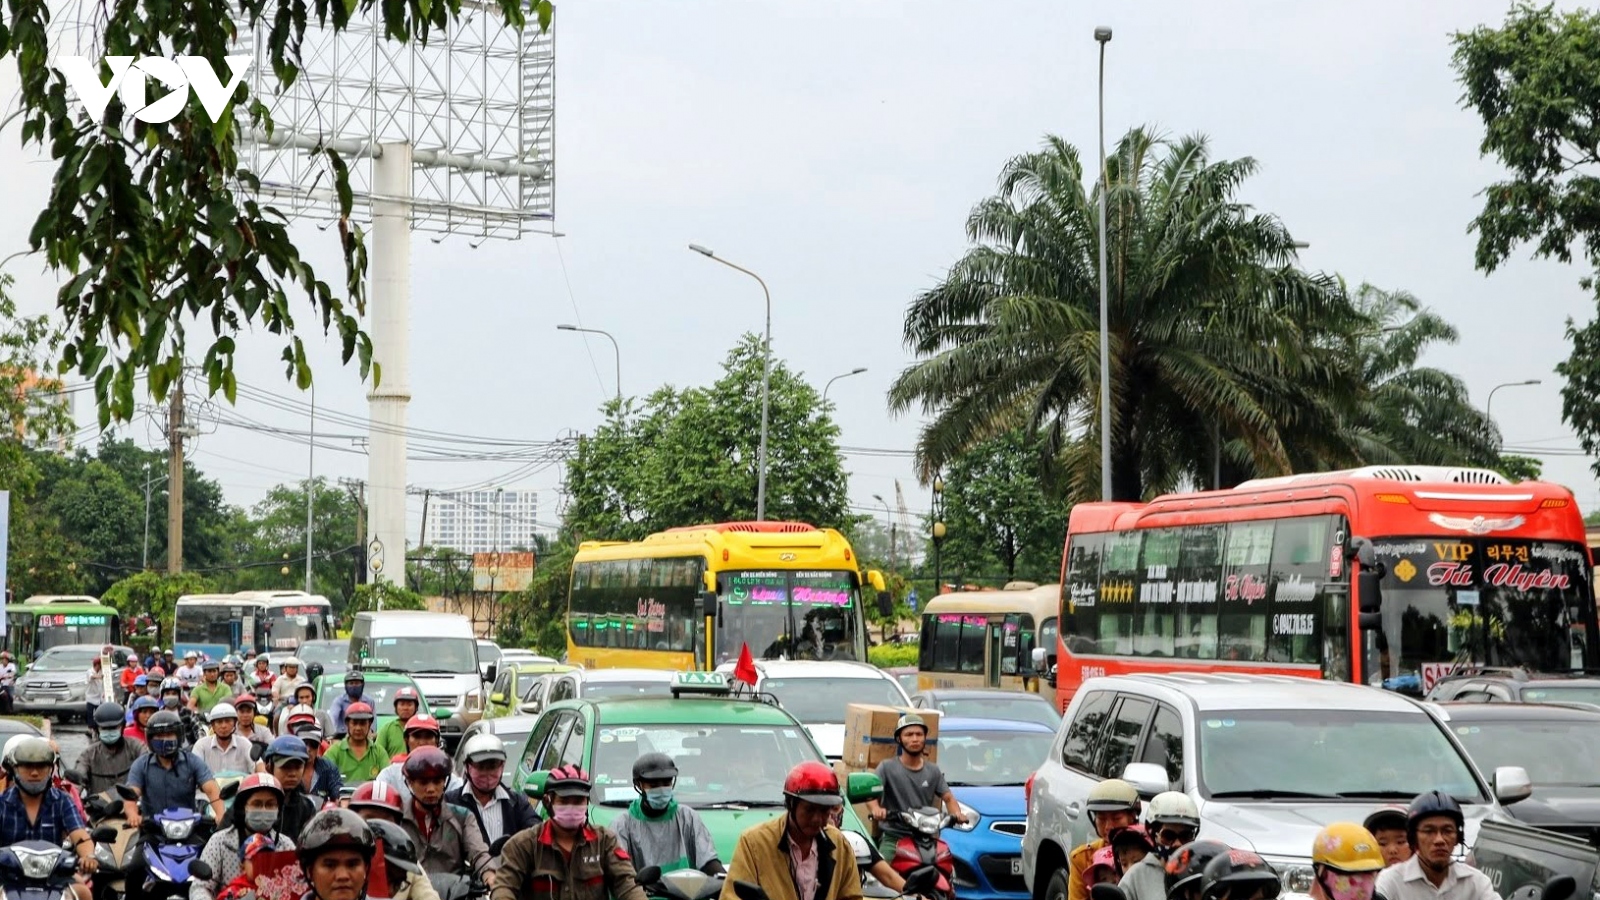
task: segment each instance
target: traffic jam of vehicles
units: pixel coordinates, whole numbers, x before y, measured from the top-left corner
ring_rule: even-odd
[[[1388,467],[1250,481],[1234,489],[1074,507],[1063,548],[1061,583],[972,590],[949,584],[920,606],[915,673],[891,672],[868,663],[867,605],[893,610],[882,573],[865,570],[841,533],[796,522],[737,522],[675,528],[638,542],[585,542],[572,560],[565,652],[558,658],[493,644],[468,617],[444,612],[357,612],[340,623],[326,599],[291,591],[183,597],[161,645],[123,632],[117,613],[91,597],[37,597],[9,606],[0,671],[0,707],[60,722],[55,738],[21,718],[0,719],[0,887],[9,898],[445,898],[837,900],[860,897],[984,900],[1372,900],[1556,900],[1600,894],[1600,656],[1591,559],[1580,513],[1567,489],[1469,469]],[[64,758],[59,741],[77,727],[89,735],[77,758]]]

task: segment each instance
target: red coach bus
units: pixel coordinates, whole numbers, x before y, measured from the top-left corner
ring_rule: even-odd
[[[1287,674],[1425,691],[1454,666],[1469,662],[1552,672],[1600,667],[1600,644],[1586,531],[1570,490],[1547,482],[1512,483],[1493,471],[1444,467],[1392,466],[1254,480],[1229,490],[1163,496],[1148,503],[1085,503],[1072,510],[1064,559],[1057,653],[1057,703],[1063,710],[1084,678],[1138,672],[1242,672]]]

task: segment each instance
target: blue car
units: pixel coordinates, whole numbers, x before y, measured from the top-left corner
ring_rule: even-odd
[[[1027,820],[1024,783],[1046,760],[1056,731],[1037,722],[945,716],[939,723],[937,762],[968,820],[968,825],[948,827],[942,834],[955,860],[955,893],[963,900],[987,900],[991,898],[1026,900],[1030,897],[1022,874],[1021,847]]]

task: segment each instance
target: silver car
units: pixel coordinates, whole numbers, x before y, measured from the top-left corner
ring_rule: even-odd
[[[15,707],[20,712],[52,715],[62,718],[81,718],[86,714],[85,695],[91,661],[100,656],[100,645],[60,645],[47,650],[31,663],[16,682]],[[115,686],[117,672],[113,670],[113,682]]]

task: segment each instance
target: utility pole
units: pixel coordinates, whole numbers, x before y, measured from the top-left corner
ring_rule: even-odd
[[[183,570],[184,441],[185,434],[184,411],[184,390],[181,374],[172,392],[168,423],[168,435],[170,448],[169,463],[168,528],[168,574],[175,574]]]

